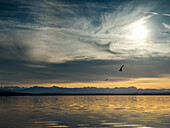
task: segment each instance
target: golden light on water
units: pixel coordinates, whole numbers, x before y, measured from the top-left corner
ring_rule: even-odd
[[[170,116],[169,117],[170,105],[170,100],[169,96],[56,96],[35,96],[33,97],[1,97],[0,115],[1,119],[0,122],[3,126],[3,123],[7,124],[11,127],[15,125],[19,127],[22,123],[21,121],[18,123],[14,123],[20,119],[27,120],[28,122],[26,125],[28,125],[32,128],[43,127],[50,127],[48,128],[57,127],[79,127],[94,128],[94,123],[96,128],[103,127],[108,128],[112,127],[139,128],[168,128]],[[9,120],[14,120],[9,124]],[[25,122],[24,123],[21,127],[25,126]],[[7,112],[6,106],[8,106],[8,110]],[[13,116],[9,117],[11,115],[11,111]]]

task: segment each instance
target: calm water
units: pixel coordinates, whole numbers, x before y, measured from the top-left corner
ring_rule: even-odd
[[[170,128],[170,96],[24,96],[19,97],[0,97],[0,128],[53,128],[57,127],[86,128],[147,128]]]

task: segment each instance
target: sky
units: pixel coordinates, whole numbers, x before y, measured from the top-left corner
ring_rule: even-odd
[[[170,0],[164,0],[91,0],[33,0],[0,0],[0,86],[22,86],[26,87],[35,86],[55,86],[72,88],[77,87],[108,87],[112,88],[117,87],[127,87],[134,86],[138,88],[170,88]],[[119,73],[118,69],[124,64],[124,71]]]

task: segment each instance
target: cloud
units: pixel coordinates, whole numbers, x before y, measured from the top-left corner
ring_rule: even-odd
[[[35,1],[32,0],[28,1],[13,0],[15,1],[2,1],[1,4],[4,7],[1,9],[0,20],[0,63],[1,72],[0,79],[4,84],[4,81],[10,82],[15,84],[20,83],[47,83],[51,81],[54,82],[73,82],[78,80],[80,81],[97,82],[108,76],[110,76],[113,81],[120,81],[135,77],[156,77],[160,74],[169,74],[168,66],[163,67],[163,72],[161,66],[165,63],[169,63],[170,52],[169,43],[169,37],[164,30],[165,28],[169,30],[169,26],[164,22],[157,20],[159,11],[153,11],[154,6],[153,2],[130,2],[126,1],[122,2],[117,1],[95,2],[86,1],[82,2],[55,1],[51,0]],[[130,38],[134,28],[141,25],[144,26],[148,29],[148,37],[144,40],[135,40]],[[122,76],[116,72],[119,67],[123,63],[130,67],[127,67],[128,73]],[[148,62],[152,60],[151,64],[155,64],[153,58],[156,62],[163,61],[159,66],[149,66]],[[149,72],[143,72],[146,68]],[[161,68],[155,71],[154,68]],[[129,64],[133,65],[132,68]]]
[[[163,23],[162,23],[165,28],[169,30],[170,30],[170,25]]]
[[[170,14],[163,14],[164,16],[168,16],[169,18]]]
[[[144,5],[140,5],[135,7],[132,5],[136,4],[132,2],[124,4],[127,6],[122,5],[112,8],[109,7],[108,11],[101,12],[101,9],[106,8],[106,5],[100,5],[94,2],[93,4],[91,3],[82,4],[78,3],[70,4],[64,2],[54,1],[45,1],[41,2],[36,1],[28,2],[20,2],[19,8],[16,12],[23,10],[31,10],[25,12],[28,16],[26,21],[24,22],[17,17],[10,19],[11,17],[7,20],[1,20],[0,23],[4,27],[2,32],[4,35],[4,30],[6,31],[6,35],[12,36],[18,41],[16,45],[24,45],[25,49],[24,51],[25,59],[32,61],[37,61],[57,63],[62,63],[68,61],[74,60],[77,55],[82,56],[86,58],[101,59],[111,59],[115,60],[131,58],[137,50],[142,51],[135,55],[138,56],[145,57],[145,51],[138,46],[135,41],[133,41],[128,38],[133,28],[138,25],[146,24],[151,17],[155,15],[155,13],[141,13],[144,11],[150,12]],[[10,42],[7,37],[3,42]],[[96,9],[92,8],[95,7],[100,6]],[[77,11],[81,9],[85,11]],[[29,21],[31,18],[32,22]]]
[[[6,81],[7,85],[23,85],[44,84],[49,84],[72,83],[98,83],[105,80],[105,78],[109,78],[109,82],[113,82],[130,81],[131,79],[138,78],[157,78],[161,76],[162,77],[161,73],[162,74],[170,74],[169,65],[169,60],[170,60],[167,56],[167,58],[152,57],[147,59],[125,60],[80,60],[72,61],[64,63],[48,63],[38,62],[40,63],[34,62],[28,63],[27,61],[11,60],[1,60],[0,63],[0,77],[1,85],[5,85],[5,81]],[[124,72],[121,73],[117,70],[120,68],[121,64],[125,64]]]
[[[143,13],[155,15],[160,15],[156,12],[145,12]]]

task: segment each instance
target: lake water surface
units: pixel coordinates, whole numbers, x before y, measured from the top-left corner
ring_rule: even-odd
[[[61,128],[65,127],[76,128],[170,128],[170,96],[18,96],[10,97],[0,97],[0,128]]]

